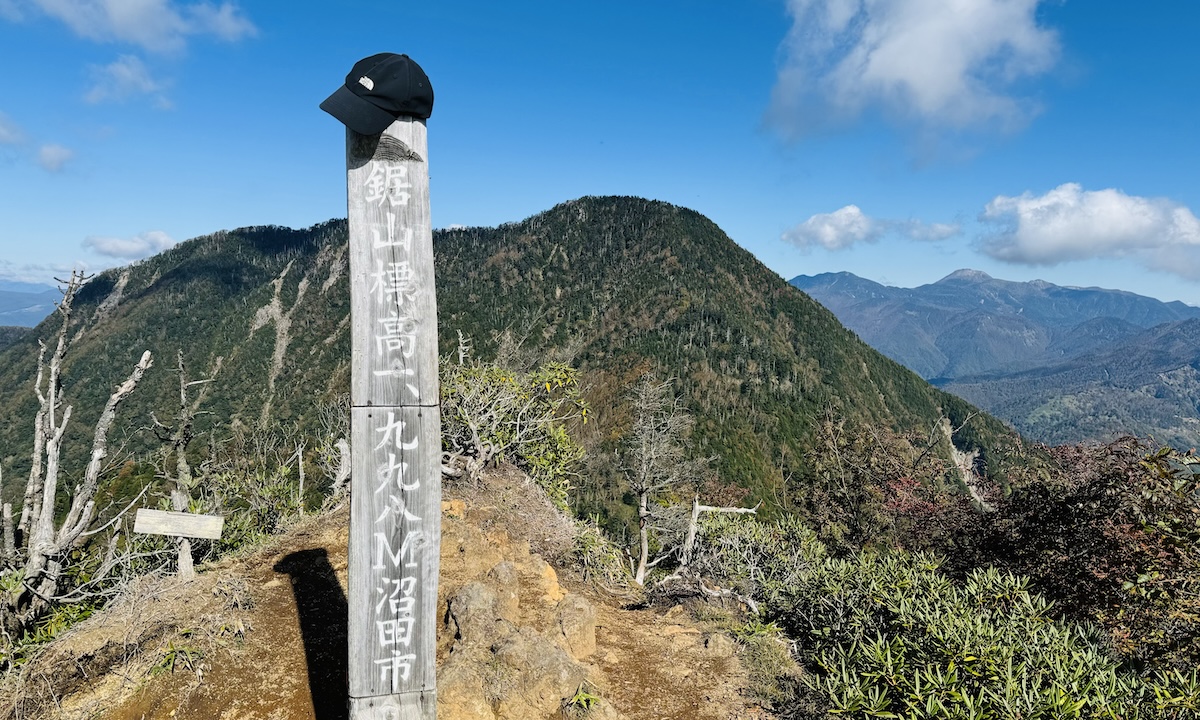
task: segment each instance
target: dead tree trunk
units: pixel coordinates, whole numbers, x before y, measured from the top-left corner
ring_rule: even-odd
[[[634,414],[633,426],[624,443],[620,457],[631,491],[638,495],[639,537],[638,561],[634,570],[635,582],[643,586],[648,571],[668,558],[675,550],[661,553],[652,562],[649,557],[650,532],[653,513],[651,506],[652,499],[700,476],[712,458],[687,459],[690,436],[694,421],[685,411],[681,400],[673,395],[671,380],[660,381],[650,372],[638,381],[630,395]]]
[[[649,566],[649,528],[651,515],[649,509],[649,490],[643,490],[639,495],[638,517],[639,521],[639,555],[635,573],[635,582],[639,585],[643,585],[646,573]]]
[[[55,532],[54,517],[56,482],[51,482],[51,477],[57,475],[61,437],[71,413],[71,406],[67,406],[62,422],[55,435],[47,440],[47,475],[43,493],[40,518],[35,518],[36,531],[30,547],[24,575],[25,588],[31,596],[24,618],[31,619],[39,615],[57,596],[65,558],[70,550],[76,549],[82,536],[95,517],[95,500],[104,459],[107,455],[108,433],[115,419],[117,407],[133,391],[152,362],[151,351],[145,351],[129,377],[111,395],[95,428],[91,456],[82,481],[76,488],[67,516]]]
[[[20,527],[25,547],[23,588],[7,600],[6,614],[10,624],[15,619],[17,625],[26,625],[58,599],[60,582],[71,551],[82,546],[86,530],[96,517],[95,497],[108,448],[108,435],[120,404],[133,391],[152,362],[151,352],[145,351],[129,377],[110,396],[95,426],[91,454],[82,479],[75,489],[66,517],[56,527],[55,518],[62,440],[72,414],[72,406],[63,407],[61,371],[67,349],[72,302],[87,277],[80,273],[71,273],[58,308],[62,321],[55,350],[47,367],[44,362],[46,347],[42,343],[35,387],[40,406],[36,417],[33,466],[27,486]]]
[[[39,408],[35,416],[34,446],[30,473],[23,502],[21,518],[17,529],[21,536],[17,541],[28,538],[33,517],[40,503],[43,475],[43,464],[45,448],[45,436],[41,429],[45,422],[46,400],[41,391],[46,347],[39,341],[40,348],[37,365],[38,369],[35,384],[35,391],[39,400]]]
[[[16,550],[14,529],[12,513],[12,507],[10,503],[4,503],[0,509],[2,517],[3,546],[0,557],[0,563],[3,567],[7,568],[13,565],[16,559]],[[3,488],[2,475],[2,467],[0,467],[0,488]]]
[[[699,520],[701,512],[716,513],[745,514],[756,514],[759,505],[749,508],[727,507],[709,506],[700,504],[698,496],[694,496],[692,503],[692,508],[684,542],[681,550],[679,566],[677,573],[681,573],[687,570],[693,558],[696,537],[698,530]]]
[[[164,463],[164,472],[172,456],[175,462],[175,471],[173,476],[166,472],[171,481],[170,499],[173,511],[186,513],[191,497],[194,481],[187,455],[187,449],[194,436],[194,421],[205,393],[201,392],[195,401],[190,403],[187,390],[190,386],[210,383],[214,378],[188,382],[182,349],[177,354],[177,370],[179,377],[179,406],[175,427],[171,428],[162,423],[152,414],[156,435],[167,445],[167,456]],[[180,577],[191,580],[195,575],[190,538],[185,537],[176,538],[178,553],[177,572]]]

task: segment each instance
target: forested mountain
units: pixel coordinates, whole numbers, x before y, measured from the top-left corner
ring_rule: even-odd
[[[31,329],[21,326],[0,326],[0,351],[13,344],[28,333]]]
[[[442,353],[453,353],[461,330],[481,357],[494,353],[493,334],[511,329],[537,357],[568,356],[581,369],[595,420],[585,428],[594,447],[611,448],[629,421],[625,398],[634,378],[651,367],[672,378],[695,419],[696,453],[714,456],[719,485],[741,487],[748,498],[779,506],[811,477],[815,426],[830,415],[890,432],[933,438],[934,453],[949,457],[950,443],[930,432],[945,417],[958,431],[953,440],[962,450],[979,451],[979,466],[992,473],[1015,438],[1009,429],[867,347],[821,306],[767,269],[706,218],[690,210],[637,198],[591,197],[565,203],[526,220],[499,226],[438,231],[434,238]],[[146,427],[151,410],[166,418],[179,402],[175,353],[182,349],[190,379],[214,377],[204,390],[200,431],[216,426],[312,428],[317,421],[313,408],[346,392],[349,352],[346,226],[340,219],[302,230],[273,227],[248,228],[196,238],[130,267],[104,272],[86,285],[77,301],[75,341],[64,375],[68,400],[76,407],[67,437],[79,452],[104,400],[147,348],[155,354],[155,366],[121,411],[132,451],[155,445]],[[0,429],[5,477],[19,477],[26,469],[35,403],[32,388],[38,339],[53,336],[55,317],[0,354]],[[598,504],[620,503],[621,491],[611,481],[618,469],[610,466],[595,473],[604,487],[591,489]]]
[[[1115,289],[1061,287],[1044,281],[1016,282],[995,279],[980,271],[960,270],[934,283],[914,288],[888,287],[844,272],[794,277],[791,283],[813,296],[873,347],[927,378],[951,379],[968,375],[1025,369],[1087,353],[1106,344],[1130,338],[1140,330],[1170,322],[1200,317],[1200,309],[1177,302],[1167,303]]]
[[[1200,446],[1200,320],[1163,324],[1102,348],[1096,347],[1069,360],[1018,373],[958,378],[943,387],[1011,421],[1023,432],[1051,444],[1073,443],[1082,439],[1102,441],[1125,434],[1136,434],[1184,450]]]
[[[1200,445],[1200,398],[1196,378],[1200,360],[1194,335],[1200,309],[1177,302],[1168,303],[1122,291],[1093,288],[1067,288],[1040,281],[1024,283],[997,280],[979,271],[960,270],[933,284],[910,289],[884,286],[846,273],[794,277],[792,284],[811,293],[871,345],[950,391],[1008,421],[1030,437],[1049,444],[1089,441],[1105,442],[1130,432],[1184,449]]]

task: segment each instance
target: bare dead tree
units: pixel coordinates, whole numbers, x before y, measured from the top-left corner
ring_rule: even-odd
[[[45,363],[46,345],[41,343],[35,389],[40,404],[35,419],[33,468],[27,485],[20,526],[23,542],[22,588],[3,601],[4,625],[15,627],[26,625],[63,597],[60,585],[72,551],[81,548],[88,539],[87,530],[96,517],[96,499],[100,477],[108,451],[108,434],[115,419],[118,406],[132,393],[152,363],[151,352],[145,351],[127,379],[111,394],[94,428],[90,458],[79,484],[75,487],[67,513],[60,523],[54,522],[59,488],[60,462],[63,438],[73,410],[71,404],[64,407],[61,372],[68,347],[72,305],[78,291],[89,277],[74,271],[66,283],[58,310],[63,319],[48,367]],[[105,561],[100,569],[112,569]]]
[[[686,572],[690,567],[694,552],[695,544],[701,513],[724,514],[750,514],[755,515],[761,503],[750,508],[710,506],[701,504],[698,495],[693,497],[692,506],[686,534],[681,550],[678,573]]]
[[[463,333],[461,329],[457,330],[458,339],[457,356],[459,365],[464,365],[471,355],[471,340]]]
[[[10,503],[4,503],[0,509],[2,517],[3,548],[0,552],[0,567],[9,568],[16,560],[16,553],[15,534],[12,513],[12,507]],[[0,490],[3,486],[2,475],[2,467],[0,467]]]
[[[39,351],[34,390],[40,404],[35,415],[34,449],[32,454],[30,474],[27,483],[18,530],[22,541],[26,541],[31,529],[34,516],[39,515],[43,482],[43,465],[45,458],[45,449],[46,435],[44,431],[47,411],[49,403],[42,389],[44,380],[46,345],[39,338]],[[57,362],[53,363],[56,368],[61,365],[61,353],[66,353],[64,343],[69,320],[73,291],[69,299],[64,293],[63,301],[59,302],[58,311],[63,317],[63,326],[59,334],[61,352],[56,350]]]
[[[678,545],[652,560],[649,556],[651,531],[654,515],[651,505],[658,497],[687,481],[698,477],[712,460],[708,458],[688,459],[688,443],[694,420],[684,409],[681,400],[674,395],[671,380],[660,381],[653,373],[646,373],[636,384],[631,394],[634,414],[634,422],[621,451],[621,464],[632,492],[638,496],[639,544],[634,577],[639,586],[644,584],[647,571],[664,561],[678,550]]]
[[[342,501],[348,489],[351,472],[351,462],[350,447],[347,439],[349,434],[349,408],[350,400],[348,394],[340,394],[331,400],[320,403],[317,408],[319,431],[316,449],[316,464],[323,474],[332,480],[328,497],[325,502],[326,506],[333,506]]]
[[[152,411],[151,416],[156,436],[165,444],[166,456],[163,465],[164,475],[170,480],[170,499],[173,510],[177,512],[187,511],[195,482],[187,456],[188,446],[195,437],[194,422],[205,395],[205,389],[201,390],[194,401],[188,402],[188,388],[199,385],[205,386],[216,378],[188,382],[182,349],[177,354],[177,370],[179,377],[179,406],[173,428],[161,422]],[[181,537],[176,539],[178,554],[178,573],[180,577],[191,580],[195,575],[190,538]],[[172,457],[175,463],[174,474],[165,471]]]

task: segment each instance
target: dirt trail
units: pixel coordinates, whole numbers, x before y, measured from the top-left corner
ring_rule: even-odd
[[[141,589],[123,604],[90,619],[58,640],[27,667],[23,691],[5,693],[6,706],[16,700],[11,717],[51,720],[346,720],[346,552],[348,513],[343,509],[327,516],[308,519],[252,555],[210,566],[193,582],[161,581]],[[716,638],[677,607],[665,613],[651,609],[622,610],[579,581],[569,566],[544,573],[565,592],[581,594],[596,607],[596,652],[585,660],[599,679],[600,692],[620,714],[632,720],[764,719],[771,717],[745,697],[746,677],[727,637]],[[497,476],[462,501],[447,503],[443,521],[441,601],[492,567],[496,559],[528,558],[535,568],[542,561],[529,550],[548,552],[562,543],[562,527],[545,506],[530,507],[534,500],[525,478],[513,473]],[[439,664],[448,656],[451,641],[444,626],[439,629]]]

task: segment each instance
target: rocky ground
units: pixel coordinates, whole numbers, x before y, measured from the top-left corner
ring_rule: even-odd
[[[628,609],[621,600],[586,583],[569,561],[573,529],[519,472],[492,473],[480,487],[447,491],[443,509],[440,605],[445,611],[438,638],[438,717],[459,720],[536,720],[565,717],[641,720],[770,719],[747,694],[749,682],[732,639],[713,627],[697,621],[681,607]],[[256,552],[206,567],[196,580],[152,579],[132,588],[119,603],[60,636],[0,689],[1,718],[50,720],[346,720],[346,583],[348,514],[345,508],[303,521]],[[563,703],[581,692],[596,699],[586,714]]]

